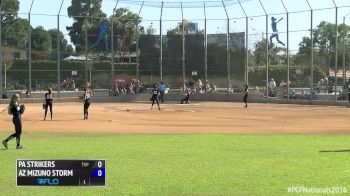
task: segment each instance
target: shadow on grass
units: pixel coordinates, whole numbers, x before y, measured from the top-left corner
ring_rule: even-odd
[[[350,153],[350,149],[348,150],[332,150],[328,151],[326,150],[318,151],[321,153],[347,153],[345,152]]]

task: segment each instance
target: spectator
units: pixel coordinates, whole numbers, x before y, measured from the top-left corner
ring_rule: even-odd
[[[183,94],[185,97],[181,100],[181,104],[183,104],[185,102],[187,105],[189,103],[190,95],[191,88],[190,90],[190,88],[186,88],[183,93]]]
[[[72,77],[70,81],[71,87],[74,91],[75,87],[75,82]]]
[[[134,94],[134,88],[132,83],[129,83],[127,86],[127,93],[130,94]]]
[[[144,89],[144,88],[143,84],[140,80],[138,84],[139,86],[139,93],[143,93]]]
[[[291,86],[291,81],[289,79],[286,83],[286,85]]]
[[[325,93],[328,93],[328,87],[329,83],[328,82],[328,78],[324,78],[323,81],[323,88]]]
[[[296,99],[296,94],[295,90],[292,90],[290,93],[290,97],[289,95],[290,99]]]
[[[260,94],[259,87],[257,85],[255,88],[255,92],[256,94]]]
[[[216,93],[217,92],[217,88],[215,84],[212,82],[211,85],[211,91],[209,92],[213,93]]]
[[[233,82],[231,79],[229,82],[229,91],[228,89],[229,93],[233,93]]]
[[[206,81],[205,84],[205,92],[207,93],[211,91],[210,85],[209,81]]]
[[[270,96],[274,97],[276,94],[276,83],[274,79],[272,77],[271,80],[269,84],[269,96]]]
[[[283,79],[280,84],[280,87],[285,87],[286,85],[286,84]]]
[[[25,94],[25,98],[30,98],[30,93],[28,89]]]
[[[198,91],[196,92],[200,93],[203,93],[203,84],[201,80],[199,78],[197,83]]]
[[[272,89],[276,88],[276,83],[272,77],[271,80],[269,84],[269,87]]]
[[[322,93],[320,92],[323,91],[324,80],[322,79],[320,79],[318,83],[318,90],[319,88],[318,93]]]

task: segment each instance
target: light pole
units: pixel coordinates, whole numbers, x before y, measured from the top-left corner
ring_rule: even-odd
[[[350,15],[350,13],[346,14],[343,18],[344,32],[345,30],[343,37],[343,54],[342,59],[343,57],[342,65],[343,63],[342,67],[343,65],[343,85],[345,88],[346,82],[346,70],[345,59],[346,61],[345,56],[346,48],[345,43],[345,39],[347,35],[347,27],[345,23],[346,17]]]

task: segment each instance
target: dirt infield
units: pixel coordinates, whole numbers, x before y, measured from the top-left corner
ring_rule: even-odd
[[[343,107],[317,106],[286,105],[272,104],[250,104],[248,108],[243,108],[241,103],[206,102],[187,104],[163,104],[161,112],[156,109],[150,110],[150,104],[142,103],[131,103],[127,104],[111,103],[92,103],[90,110],[89,120],[83,121],[83,107],[82,103],[58,103],[54,104],[54,120],[43,121],[43,112],[41,104],[26,104],[26,111],[23,117],[23,129],[25,132],[34,131],[46,131],[87,132],[143,133],[257,133],[329,133],[350,132],[350,128],[348,119],[350,116],[350,108]],[[14,129],[10,116],[5,113],[0,116],[0,131],[4,132],[8,132]],[[0,105],[0,110],[7,106]]]

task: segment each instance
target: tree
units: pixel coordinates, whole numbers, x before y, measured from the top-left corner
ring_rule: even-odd
[[[156,33],[156,29],[154,28],[152,24],[148,26],[146,30],[146,34],[149,35],[154,35]]]
[[[124,58],[124,57],[127,53],[136,52],[136,33],[137,31],[140,35],[142,33],[142,29],[145,29],[142,27],[138,25],[141,23],[141,18],[138,14],[131,11],[127,8],[118,8],[115,12],[115,13],[110,19],[114,24],[113,23],[114,29],[113,28],[114,36],[114,42],[116,50],[115,52],[119,54],[120,56]]]
[[[185,35],[192,34],[194,34],[190,32],[192,23],[188,21],[184,20],[183,24],[182,22],[178,24],[175,28],[168,30],[167,35],[182,35],[182,26],[184,23],[184,33]],[[195,33],[196,34],[204,34],[204,31],[202,30]]]
[[[335,31],[335,24],[323,21],[316,27],[313,32],[314,41],[313,45],[314,49],[314,63],[328,69],[330,68],[334,68],[335,42],[336,38]],[[303,37],[302,41],[299,44],[299,50],[297,54],[293,58],[293,63],[305,64],[309,64],[310,60],[311,52],[311,39],[308,37]],[[341,59],[343,45],[342,38],[345,37],[346,42],[350,40],[350,35],[345,35],[345,28],[350,28],[342,24],[339,25],[337,30],[338,36],[338,66],[342,64],[342,57]],[[347,57],[348,59],[350,57],[348,54]]]
[[[2,13],[2,17],[1,20],[2,24],[4,24],[11,20],[12,20],[17,17],[17,13],[19,9],[19,1],[17,0],[0,0],[0,4],[2,4],[2,8],[1,11],[5,13]]]
[[[25,19],[18,18],[14,18],[14,19],[8,21],[3,25],[2,30],[2,42],[7,44],[24,48],[26,47],[28,36],[28,21]]]
[[[253,52],[252,52],[254,63],[255,65],[260,66],[264,66],[266,63],[266,39],[264,38],[256,43],[255,43]],[[275,46],[273,43],[272,46],[269,50],[269,64],[271,64],[275,65],[282,64],[285,60],[286,59],[285,55],[281,55],[281,54],[283,51],[283,49],[279,47],[275,47]]]
[[[17,17],[17,13],[19,9],[19,1],[17,0],[0,0],[0,3],[2,3],[2,9],[3,13],[1,14],[2,36],[2,43],[7,43],[5,44],[12,45],[22,47],[26,47],[27,34],[28,26],[28,22],[26,19],[22,19]]]
[[[73,48],[72,47],[64,37],[63,33],[60,30],[59,34],[60,50],[60,52],[67,53],[69,54],[73,52]],[[57,49],[57,29],[52,29],[48,30],[49,35],[50,33],[52,44],[52,49]]]
[[[101,7],[102,0],[72,0],[71,6],[67,8],[68,14],[70,18],[73,18],[74,22],[71,26],[67,26],[66,28],[69,32],[69,34],[71,41],[75,46],[76,51],[79,52],[83,51],[85,47],[85,27],[88,31],[98,26],[100,22],[100,19],[106,17],[106,14],[102,12]],[[87,24],[86,28],[85,25],[85,19]]]
[[[32,30],[32,48],[33,50],[42,51],[50,51],[52,48],[52,42],[50,34],[41,26],[38,26]]]

